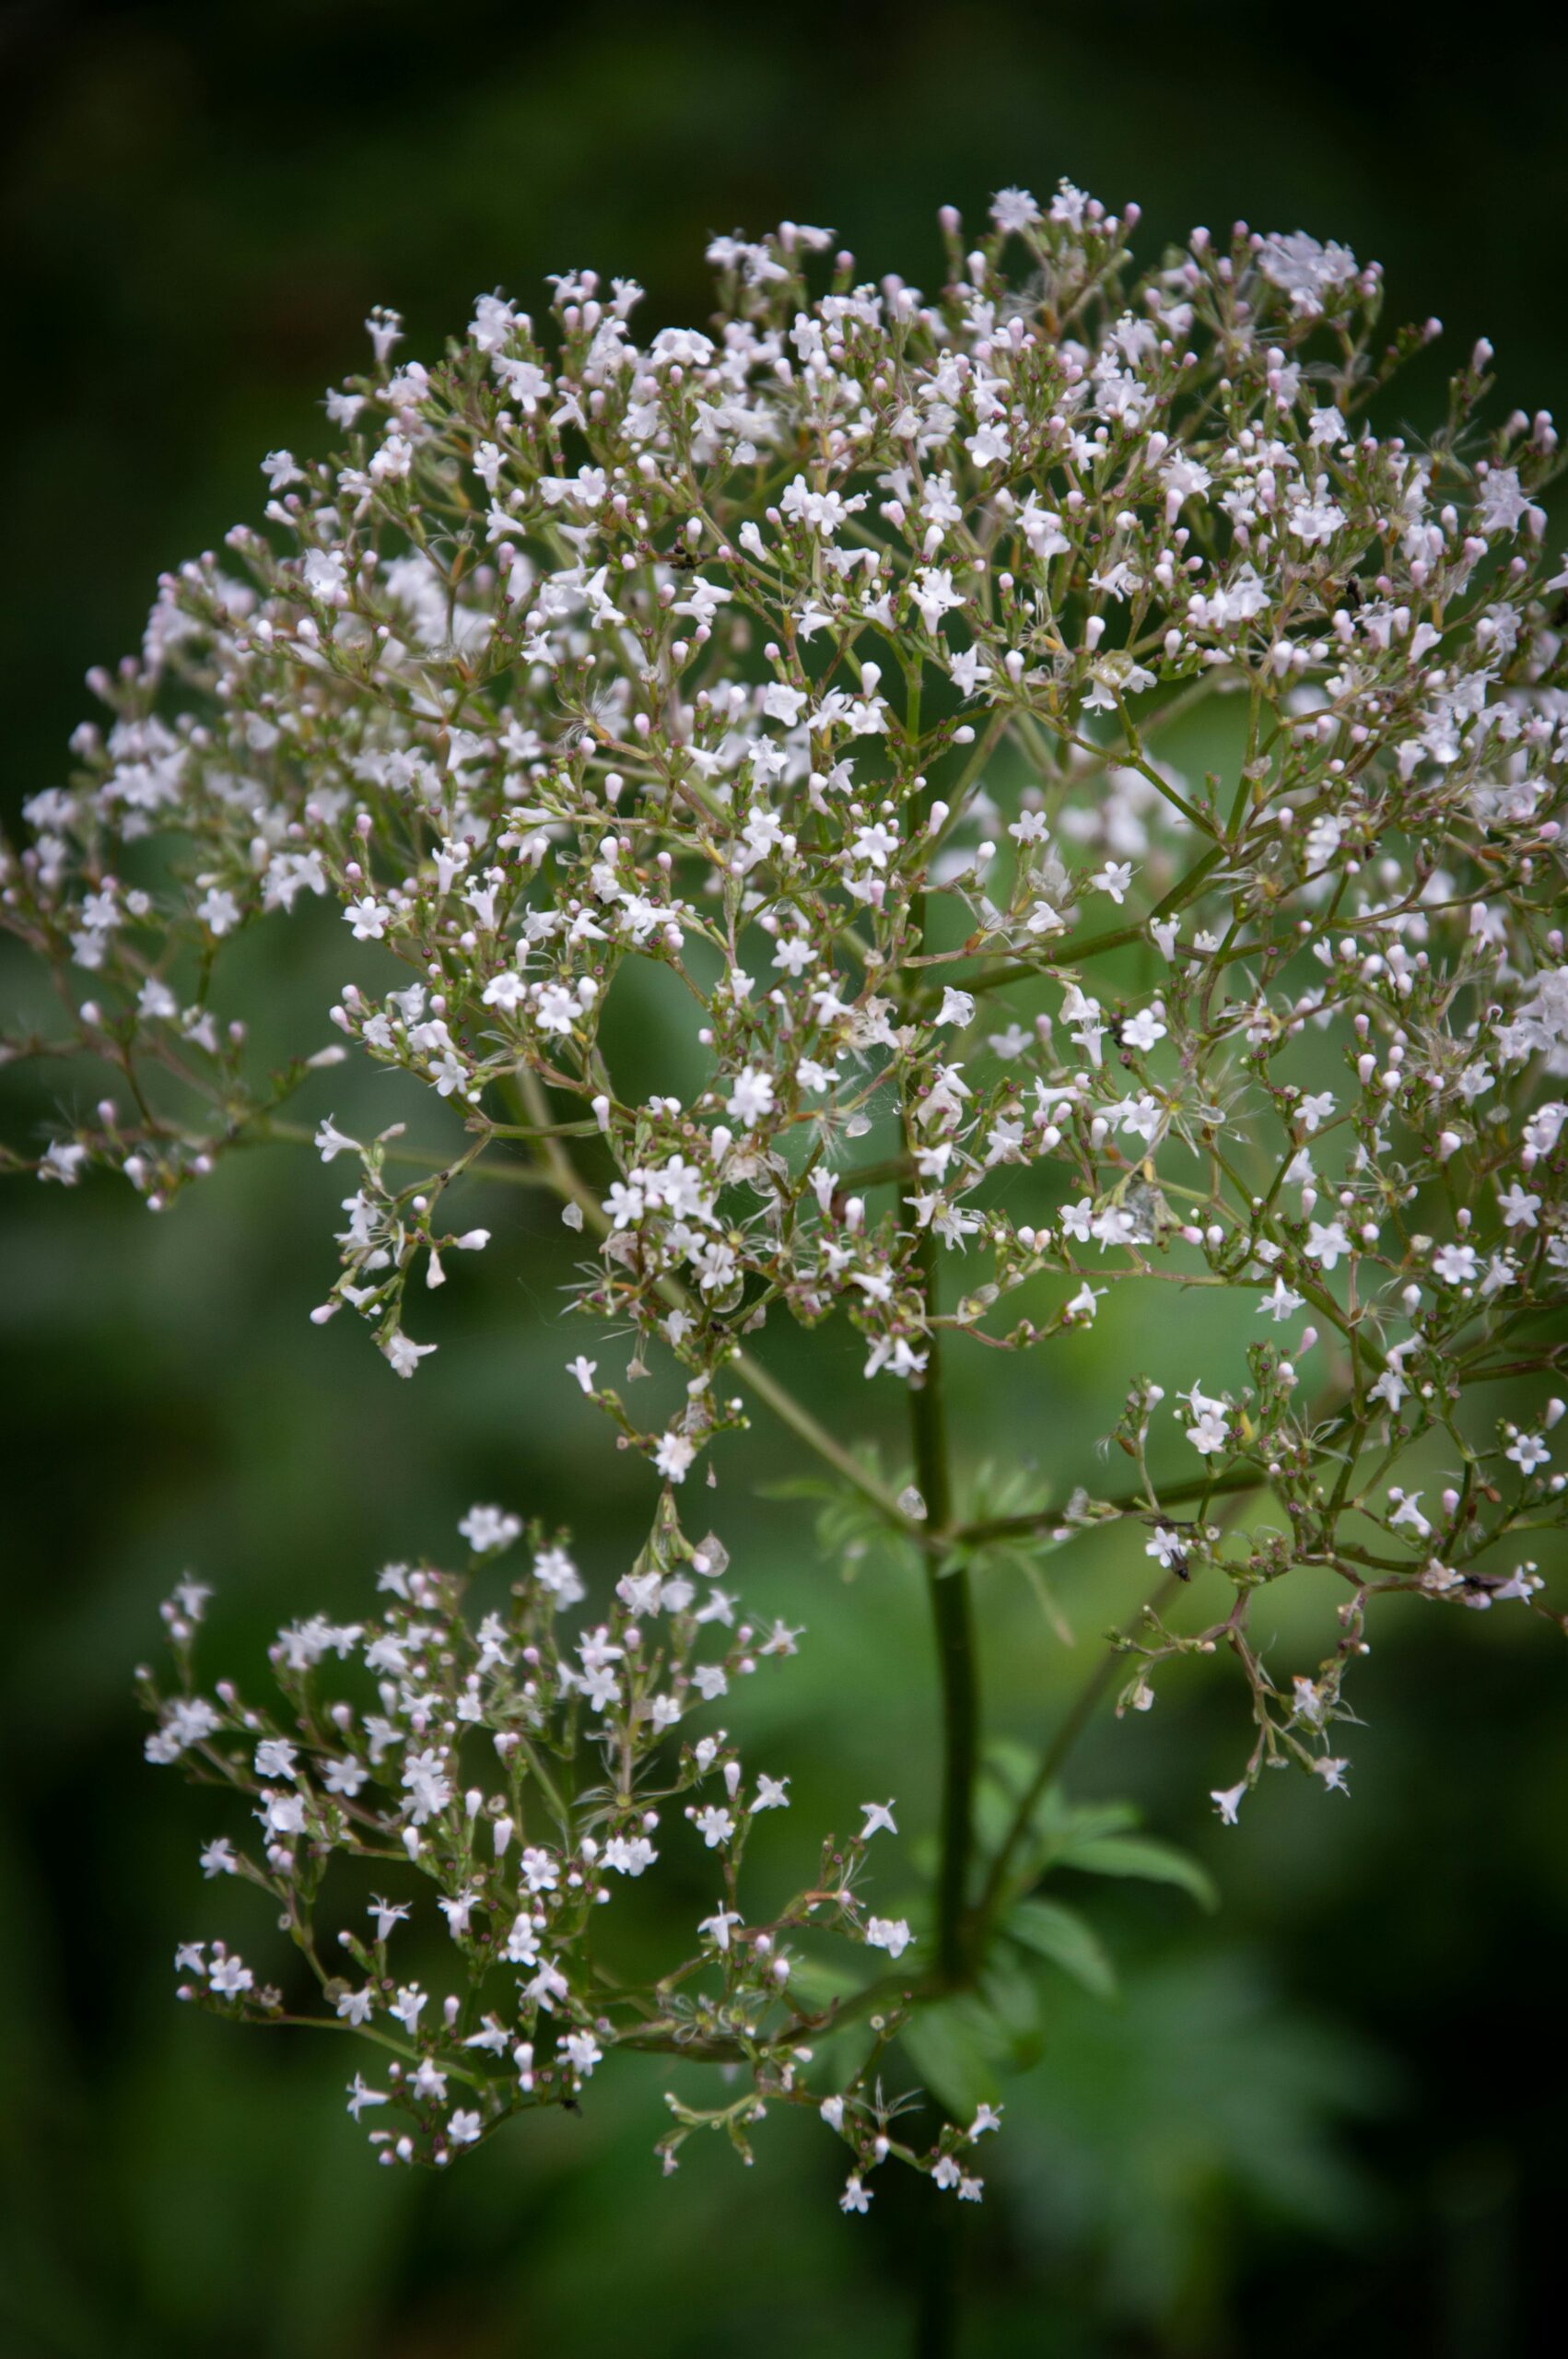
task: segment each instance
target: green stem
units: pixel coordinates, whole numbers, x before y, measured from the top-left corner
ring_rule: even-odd
[[[931,2206],[919,2231],[920,2261],[915,2341],[916,2359],[953,2359],[958,2348],[965,2221],[956,2197],[943,2197]]]
[[[1266,1473],[1243,1467],[1217,1476],[1207,1473],[1160,1485],[1153,1497],[1145,1485],[1098,1503],[1122,1513],[1146,1512],[1198,1498],[1267,1488],[1270,1479]],[[1062,1522],[1060,1508],[1053,1506],[1022,1515],[991,1519],[964,1526],[952,1536],[966,1546],[977,1546],[1025,1536]],[[1105,1527],[1109,1518],[1083,1522],[1078,1529],[1087,1532]]]
[[[941,1688],[943,1742],[940,1854],[937,1886],[937,1951],[941,1978],[951,1987],[962,1982],[966,1969],[968,1880],[973,1848],[973,1806],[978,1738],[979,1703],[972,1597],[967,1569],[942,1570],[942,1549],[934,1543],[927,1552],[926,1573]],[[929,1353],[923,1382],[909,1391],[916,1482],[925,1505],[927,1527],[935,1541],[952,1528],[953,1504],[940,1342],[935,1328],[928,1326]],[[929,1315],[936,1300],[935,1239],[926,1231],[919,1258]]]
[[[536,1165],[519,1161],[472,1167],[466,1176],[525,1186],[542,1187],[554,1184]],[[381,1146],[382,1160],[420,1168],[435,1176],[460,1161],[460,1156],[443,1156],[441,1151],[392,1144]],[[247,1134],[242,1144],[314,1144],[314,1133],[305,1126],[268,1120],[263,1126]]]

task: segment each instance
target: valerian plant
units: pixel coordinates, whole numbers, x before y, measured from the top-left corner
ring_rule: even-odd
[[[6,1159],[51,1181],[117,1170],[159,1212],[240,1143],[313,1136],[288,1103],[349,1053],[427,1085],[442,1144],[318,1123],[314,1144],[352,1174],[322,1321],[348,1309],[401,1379],[438,1348],[410,1295],[488,1242],[447,1200],[489,1176],[552,1191],[582,1245],[574,1298],[674,1404],[648,1426],[585,1349],[565,1374],[656,1486],[649,1543],[569,1641],[560,1616],[586,1597],[563,1536],[532,1529],[526,1574],[485,1595],[517,1517],[474,1508],[463,1569],[390,1567],[362,1623],[296,1622],[272,1652],[277,1704],[196,1678],[197,1584],[168,1604],[174,1682],[146,1681],[153,1756],[246,1798],[261,1837],[216,1837],[202,1860],[275,1900],[318,2011],[211,1938],[180,1951],[184,1996],[240,2019],[321,2021],[359,2036],[377,2071],[351,2087],[386,2161],[445,2161],[522,2107],[570,2102],[621,2048],[742,2068],[739,2095],[701,2108],[674,2095],[666,2159],[699,2124],[745,2138],[771,2105],[813,2106],[851,2149],[847,2210],[889,2156],[971,2198],[986,2105],[907,2142],[888,2047],[901,2036],[939,2089],[1010,1944],[1104,1983],[1093,1932],[1037,1889],[1054,1862],[1194,1881],[1181,1857],[1061,1798],[1059,1769],[1113,1663],[1136,1709],[1173,1656],[1227,1653],[1241,1670],[1255,1733],[1217,1807],[1228,1824],[1266,1766],[1346,1786],[1344,1683],[1382,1595],[1548,1614],[1530,1536],[1563,1520],[1550,1443],[1564,1281],[1568,969],[1558,923],[1568,729],[1563,572],[1541,556],[1557,438],[1545,414],[1484,424],[1490,349],[1474,349],[1431,437],[1374,429],[1390,378],[1438,324],[1380,340],[1380,273],[1305,235],[1194,235],[1135,280],[1120,218],[1065,183],[1047,206],[1009,189],[972,250],[948,211],[943,289],[864,283],[820,229],[715,240],[716,315],[637,340],[635,284],[563,275],[543,320],[489,294],[441,360],[402,359],[396,314],[372,314],[373,366],[325,402],[347,446],[328,461],[269,453],[264,520],[162,581],[139,656],[92,680],[110,719],[77,732],[71,781],[31,799],[26,847],[4,852],[2,921],[53,973],[63,1028],[7,1041],[10,1056],[97,1061],[106,1093]],[[841,1536],[889,1535],[925,1572],[943,1715],[940,1842],[928,1921],[878,1915],[868,1849],[895,1822],[879,1802],[795,1897],[755,1918],[739,1878],[758,1815],[789,1801],[779,1764],[755,1775],[712,1717],[729,1685],[800,1634],[740,1619],[719,1541],[688,1539],[679,1509],[707,1452],[760,1404],[828,1465]],[[1177,1400],[1133,1371],[1105,1419],[1130,1462],[1124,1490],[998,1500],[949,1464],[942,1364],[959,1351],[1048,1352],[1063,1379],[1111,1287],[1223,1290],[1251,1374],[1241,1391],[1198,1377]],[[1110,1526],[1160,1582],[1042,1758],[982,1750],[971,1573],[999,1552],[1026,1566]],[[344,918],[336,1044],[259,1072],[227,980],[231,945],[321,900]],[[860,1332],[866,1376],[908,1395],[910,1478],[827,1429],[768,1367],[766,1330],[840,1319]],[[665,1975],[630,1988],[594,1954],[600,1911],[679,1846],[710,1858],[717,1902]],[[649,963],[683,996],[702,1074],[685,1096],[660,1090],[605,1017]],[[1343,1585],[1322,1661],[1276,1677],[1248,1628],[1258,1591],[1305,1567]],[[426,1905],[446,1919],[456,1989],[428,1993],[393,1961],[399,1928]],[[1193,780],[1168,750],[1211,708],[1223,771]],[[871,1979],[824,1965],[818,1931],[883,1954]],[[349,1924],[321,1913],[335,1860],[364,1875]],[[1176,1420],[1192,1471],[1157,1482],[1148,1445]],[[1527,1411],[1499,1424],[1482,1389],[1504,1378]]]

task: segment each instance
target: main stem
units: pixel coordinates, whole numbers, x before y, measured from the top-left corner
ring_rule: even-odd
[[[937,1327],[937,1242],[929,1224],[920,1234],[917,1262],[926,1317],[927,1361],[922,1382],[909,1393],[916,1484],[924,1503],[925,1564],[942,1696],[943,1752],[936,1934],[939,1979],[955,1989],[966,1979],[969,1965],[968,1887],[973,1847],[973,1810],[978,1737],[979,1704],[972,1600],[968,1571],[961,1565],[942,1573],[942,1558],[954,1524],[940,1332]],[[905,736],[912,769],[919,771],[922,663],[918,660],[906,666]],[[923,884],[911,898],[908,921],[911,945],[924,951],[927,941],[927,898]],[[921,822],[930,818],[930,796],[923,777],[916,777]],[[914,1136],[913,1109],[906,1107],[907,1129]]]
[[[929,1349],[923,1382],[909,1392],[916,1482],[926,1508],[926,1528],[931,1538],[925,1562],[942,1698],[943,1748],[936,1928],[938,1966],[942,1981],[956,1988],[965,1978],[968,1966],[968,1886],[972,1852],[973,1803],[978,1737],[979,1703],[971,1588],[966,1568],[942,1571],[941,1536],[953,1529],[954,1513],[941,1349],[937,1330],[928,1329]],[[935,1240],[926,1232],[919,1261],[929,1311],[935,1309]]]
[[[968,1571],[961,1566],[943,1574],[942,1539],[954,1523],[940,1332],[928,1324],[928,1356],[923,1382],[909,1394],[916,1480],[926,1508],[926,1573],[941,1688],[943,1747],[936,1927],[938,1976],[943,1986],[962,1985],[970,1970],[968,1900],[979,1710],[972,1599]],[[922,2236],[915,2340],[916,2359],[953,2359],[958,2348],[965,2237],[960,2206],[944,2196]],[[926,1231],[918,1262],[929,1316],[936,1308],[935,1239]]]

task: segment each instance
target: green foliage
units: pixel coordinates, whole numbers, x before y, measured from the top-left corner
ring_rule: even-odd
[[[921,2009],[901,2031],[901,2043],[924,2083],[960,2121],[971,2119],[979,2103],[994,2101],[1001,2090],[1000,2067],[1007,2054],[1006,2036],[992,2009],[978,1995],[964,1994]]]
[[[994,1857],[1016,1832],[1010,1880],[1013,1889],[1024,1891],[1063,1868],[1095,1876],[1134,1879],[1178,1886],[1207,1909],[1219,1905],[1214,1881],[1192,1856],[1163,1840],[1139,1833],[1142,1813],[1129,1802],[1073,1802],[1054,1783],[1035,1793],[1039,1760],[1024,1747],[1003,1742],[988,1747],[988,1772],[979,1791],[977,1823],[981,1842]]]
[[[1059,1902],[1031,1897],[1018,1902],[1008,1917],[1004,1930],[1011,1940],[1060,1967],[1092,1995],[1105,2000],[1114,1996],[1117,1986],[1115,1967],[1096,1931],[1080,1913]]]
[[[784,1503],[797,1500],[816,1505],[813,1539],[822,1559],[838,1566],[845,1579],[853,1579],[866,1561],[873,1556],[908,1568],[919,1563],[919,1554],[862,1492],[831,1477],[805,1475],[773,1481],[758,1486],[760,1496]],[[873,1443],[855,1444],[850,1450],[872,1485],[885,1488],[880,1452]]]
[[[1095,2253],[1096,2301],[1123,2318],[1182,2318],[1197,2349],[1215,2320],[1217,2259],[1251,2227],[1289,2224],[1335,2240],[1361,2241],[1387,2218],[1370,2179],[1350,2158],[1343,2133],[1350,2124],[1387,2114],[1398,2095],[1398,2078],[1375,2049],[1284,2001],[1259,1959],[1215,1953],[1141,1963],[1126,1976],[1121,2003],[1112,2012],[1063,1987],[1040,2075],[1041,2104],[1026,2122],[1032,2165]]]
[[[1212,1878],[1188,1855],[1174,1846],[1149,1837],[1116,1835],[1072,1842],[1053,1863],[1099,1876],[1128,1877],[1178,1885],[1207,1908],[1218,1907],[1219,1895]]]

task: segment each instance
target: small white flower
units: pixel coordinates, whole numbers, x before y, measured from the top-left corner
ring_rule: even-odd
[[[1042,217],[1040,209],[1031,193],[1020,187],[1010,187],[998,193],[992,200],[991,216],[998,229],[1005,233],[1024,231],[1039,223]]]
[[[384,1354],[394,1373],[403,1379],[411,1379],[416,1370],[419,1361],[439,1348],[434,1344],[417,1344],[399,1331],[392,1334],[382,1346]]]
[[[228,890],[215,887],[207,891],[196,907],[196,916],[215,936],[220,937],[233,931],[240,920],[240,907],[235,896]]]
[[[371,895],[364,895],[349,904],[343,913],[357,941],[383,939],[392,918],[392,910]]]
[[[572,2070],[579,2079],[585,2080],[591,2076],[597,2064],[603,2060],[603,2053],[591,2033],[580,2031],[567,2035],[561,2044]]]
[[[1228,1825],[1237,1825],[1240,1804],[1247,1790],[1247,1782],[1244,1779],[1228,1790],[1215,1790],[1210,1794],[1223,1824]]]
[[[661,1437],[654,1451],[654,1462],[659,1472],[670,1482],[679,1484],[683,1482],[696,1457],[696,1446],[687,1436],[670,1430]]]
[[[891,1957],[896,1960],[910,1944],[914,1937],[908,1923],[902,1919],[891,1919],[872,1916],[867,1919],[865,1936],[866,1945],[885,1950]]]
[[[474,1505],[460,1521],[457,1528],[475,1555],[497,1553],[510,1545],[521,1534],[523,1526],[521,1518],[497,1507]]]
[[[726,1111],[746,1130],[753,1129],[772,1109],[774,1102],[774,1086],[771,1074],[749,1066],[734,1077]]]

